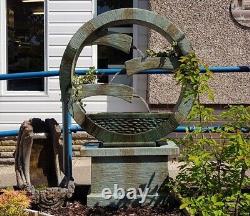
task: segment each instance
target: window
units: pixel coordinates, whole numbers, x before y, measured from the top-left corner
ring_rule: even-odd
[[[98,45],[98,68],[119,68],[123,66],[125,61],[132,59],[133,55],[133,50],[128,54],[114,48],[107,46]],[[98,15],[107,11],[120,8],[132,8],[133,6],[133,0],[120,1],[114,0],[97,0],[97,13]],[[121,26],[116,26],[109,29],[111,32],[125,33],[133,37],[133,25],[123,25]],[[132,86],[132,78],[123,75],[119,75],[121,76],[115,78],[114,82],[126,84]],[[109,77],[107,76],[99,76],[98,81],[101,82],[108,82]]]
[[[44,0],[7,0],[6,22],[7,24],[7,66],[6,70],[10,73],[26,72],[43,71],[44,69]],[[7,91],[44,91],[44,78],[36,78],[34,79],[11,80],[7,82]]]

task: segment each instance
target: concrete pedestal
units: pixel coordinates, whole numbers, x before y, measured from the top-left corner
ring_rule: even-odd
[[[179,148],[172,142],[168,142],[168,144],[160,147],[136,147],[114,148],[82,148],[81,152],[81,156],[86,157],[91,157],[91,192],[87,198],[87,206],[101,205],[99,206],[115,205],[119,206],[133,204],[150,204],[152,205],[157,204],[164,200],[165,194],[160,190],[164,184],[165,179],[168,177],[168,156],[173,155],[179,155]],[[144,203],[142,203],[142,198],[138,192],[141,191],[145,193],[145,188],[148,188],[148,192]],[[115,193],[119,187],[118,192],[125,191],[125,196],[123,199],[122,193]],[[107,196],[104,196],[104,189],[106,190]],[[110,193],[111,190],[112,196]]]

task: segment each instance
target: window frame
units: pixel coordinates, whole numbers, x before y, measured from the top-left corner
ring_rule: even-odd
[[[7,45],[8,47],[7,40],[7,16],[6,18],[7,12],[7,0],[2,0],[4,1],[0,1],[0,42],[1,46],[0,47],[0,74],[7,74],[8,62],[7,55],[8,57],[7,51],[8,53]],[[0,82],[0,96],[15,97],[39,96],[43,97],[47,97],[49,96],[48,87],[48,78],[44,77],[44,90],[42,91],[13,91],[7,90],[7,81]],[[48,71],[48,56],[47,51],[48,53],[47,44],[47,15],[48,13],[47,0],[44,0],[44,71]]]

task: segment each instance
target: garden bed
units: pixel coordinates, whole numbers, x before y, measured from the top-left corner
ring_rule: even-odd
[[[161,207],[156,207],[152,208],[147,206],[141,207],[136,207],[118,208],[120,209],[109,207],[104,207],[106,208],[100,207],[88,208],[87,206],[75,201],[76,202],[70,202],[66,207],[62,207],[58,209],[47,212],[55,216],[109,216],[161,216],[181,216],[185,214],[179,210],[177,209],[179,208]]]

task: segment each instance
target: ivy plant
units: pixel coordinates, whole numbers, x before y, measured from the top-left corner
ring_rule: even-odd
[[[90,67],[88,71],[87,71],[85,75],[77,76],[79,75],[74,75],[72,79],[72,89],[73,93],[72,94],[72,98],[74,101],[78,101],[83,107],[81,94],[83,90],[82,87],[83,84],[88,84],[95,83],[97,79],[96,71],[95,67]]]

